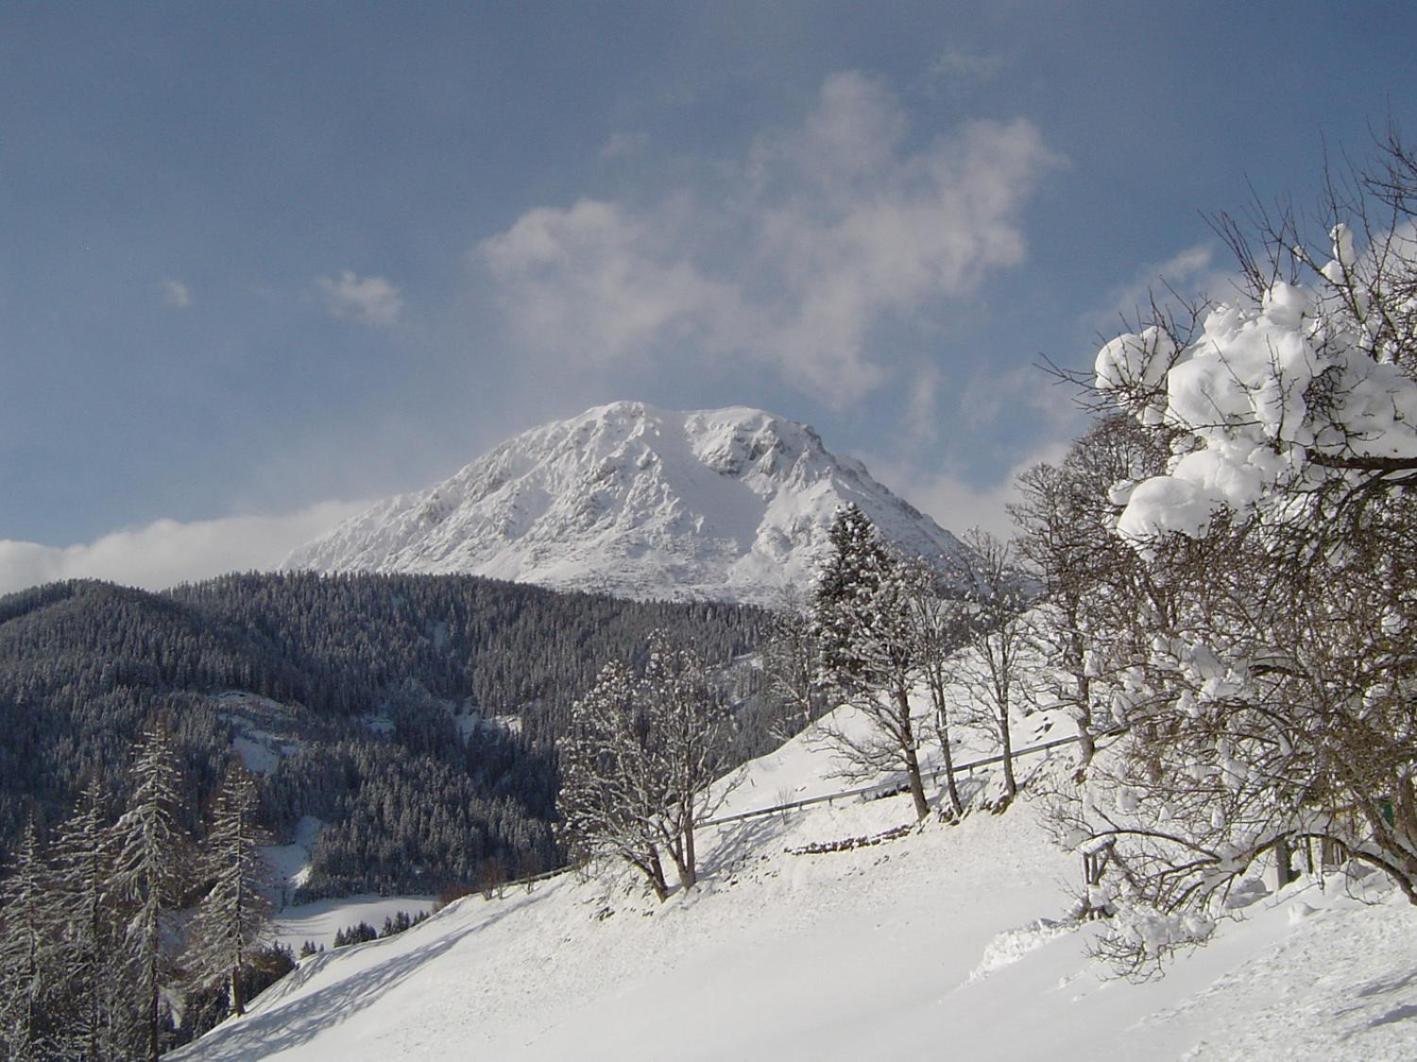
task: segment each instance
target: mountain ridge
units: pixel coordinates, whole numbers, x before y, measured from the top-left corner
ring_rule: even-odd
[[[593,407],[574,417],[541,425],[507,440],[434,487],[388,498],[289,555],[284,568],[438,574],[468,573],[573,590],[593,590],[639,599],[719,600],[770,605],[806,585],[826,542],[831,521],[838,507],[855,502],[890,541],[906,551],[933,559],[955,555],[962,547],[954,536],[875,480],[861,462],[832,454],[812,427],[746,405],[675,413],[630,400]]]

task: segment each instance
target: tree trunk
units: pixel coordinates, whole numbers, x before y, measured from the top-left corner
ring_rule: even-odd
[[[957,819],[963,817],[963,805],[958,791],[953,762],[953,756],[948,735],[943,729],[941,741],[943,766],[946,783],[946,789],[954,815]]]
[[[903,758],[910,790],[914,804],[917,820],[925,819],[929,812],[929,807],[925,797],[915,744],[907,690],[898,687],[893,691],[899,720]]]
[[[936,716],[936,728],[941,747],[947,794],[956,820],[963,817],[963,807],[956,782],[950,738],[943,679],[936,668],[932,667],[929,672],[929,683]]]
[[[668,888],[665,880],[661,861],[657,849],[651,847],[646,865],[642,867],[650,881],[652,887],[659,902],[664,902],[668,895]]]
[[[1011,733],[1009,724],[1007,702],[1001,705],[999,720],[1003,774],[1004,778],[1004,791],[1003,802],[1007,804],[1013,800],[1017,792],[1017,785],[1014,773],[1012,759]]]
[[[1078,781],[1083,781],[1096,751],[1092,725],[1090,677],[1081,674],[1078,681],[1077,699],[1077,725],[1079,737],[1079,762],[1076,774]]]
[[[686,890],[693,887],[696,882],[696,875],[694,855],[694,842],[692,824],[687,819],[681,829],[666,845],[682,889]]]
[[[681,874],[681,881],[685,890],[693,888],[697,880],[695,840],[693,813],[692,804],[687,809],[684,827],[684,870]]]
[[[148,1062],[158,1062],[161,1053],[159,1038],[160,1006],[160,993],[158,988],[156,954],[154,949],[149,968],[149,974],[151,981],[149,992],[147,1024],[148,1040]]]
[[[1084,773],[1094,757],[1096,749],[1094,737],[1088,723],[1079,725],[1079,774]]]
[[[235,966],[231,971],[230,976],[231,1013],[235,1016],[242,1016],[245,1012],[245,999],[241,982],[239,966]]]
[[[1274,850],[1276,869],[1276,888],[1281,889],[1297,877],[1292,865],[1292,847],[1287,837],[1278,839],[1274,846]]]

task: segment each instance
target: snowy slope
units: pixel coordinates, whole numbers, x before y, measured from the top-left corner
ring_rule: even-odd
[[[810,427],[744,407],[673,413],[634,402],[618,402],[520,434],[430,490],[387,499],[289,556],[286,568],[444,574],[468,573],[570,589],[605,591],[631,597],[773,602],[783,589],[806,586],[836,509],[849,501],[859,505],[888,538],[916,554],[934,559],[959,550],[956,538],[875,481],[860,463],[831,454]]]
[[[1084,951],[1096,924],[1063,931],[1047,923],[1064,915],[1077,867],[1045,839],[1039,807],[1024,801],[1004,815],[974,814],[956,828],[930,822],[899,840],[819,856],[792,853],[806,844],[872,835],[910,820],[908,796],[754,818],[705,831],[705,879],[697,892],[656,905],[626,876],[609,882],[564,875],[498,899],[466,898],[401,936],[309,959],[261,998],[247,1017],[229,1022],[177,1056],[186,1059],[608,1059],[626,1060],[964,1058],[1407,1059],[1417,1055],[1417,912],[1379,889],[1376,875],[1357,882],[1302,880],[1276,896],[1258,892],[1243,922],[1224,926],[1215,944],[1178,962],[1165,979],[1141,985],[1105,980]],[[807,735],[747,768],[725,811],[758,806],[778,790],[815,789],[832,758]]]

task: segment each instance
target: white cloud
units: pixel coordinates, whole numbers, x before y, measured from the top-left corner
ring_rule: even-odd
[[[324,294],[326,307],[335,318],[373,326],[390,326],[396,323],[403,307],[403,301],[399,290],[386,279],[378,276],[359,277],[350,270],[342,270],[337,277],[320,277],[315,281]]]
[[[942,378],[938,369],[932,365],[926,365],[919,370],[911,387],[905,411],[905,425],[909,437],[913,442],[922,443],[932,441],[938,437],[938,395]]]
[[[570,359],[606,364],[646,353],[653,345],[677,332],[711,342],[709,323],[730,321],[738,293],[732,286],[707,278],[693,263],[677,256],[664,224],[654,224],[612,203],[585,199],[566,209],[540,207],[523,215],[509,230],[481,242],[477,251],[499,281],[502,304],[515,330],[530,345]]]
[[[177,279],[165,279],[159,283],[159,289],[164,305],[179,309],[191,307],[193,299],[188,285]]]
[[[1178,298],[1198,305],[1208,299],[1224,300],[1233,296],[1237,274],[1234,269],[1216,265],[1216,247],[1207,243],[1188,247],[1164,260],[1143,264],[1127,279],[1108,290],[1096,307],[1083,315],[1082,322],[1098,333],[1109,337],[1136,323],[1148,313],[1153,296],[1163,306],[1174,305]]]
[[[1018,214],[1041,174],[1057,162],[1029,122],[973,122],[918,150],[906,149],[907,120],[892,93],[858,73],[842,73],[826,80],[814,110],[796,130],[760,137],[728,186],[709,196],[681,190],[645,208],[584,198],[569,207],[538,207],[474,248],[474,258],[490,272],[513,330],[529,348],[598,365],[677,352],[736,358],[772,367],[790,384],[834,405],[845,405],[881,383],[887,368],[870,348],[871,329],[891,320],[908,320],[940,301],[969,295],[989,273],[1020,263],[1027,252]]]
[[[988,428],[1012,421],[1026,421],[1035,431],[1042,430],[1052,437],[1073,437],[1080,431],[1086,419],[1078,402],[1078,392],[1065,382],[1034,366],[1021,366],[1013,369],[977,373],[965,380],[955,393],[955,409],[952,414],[959,423],[972,430]]]
[[[164,519],[139,528],[112,532],[89,543],[66,547],[53,547],[27,542],[0,539],[0,594],[47,582],[75,578],[97,578],[155,590],[232,571],[275,569],[294,548],[330,530],[341,521],[363,510],[368,503],[325,502],[284,516],[243,516],[187,523]]]
[[[1014,482],[1020,474],[1039,462],[1057,463],[1065,456],[1070,444],[1065,441],[1057,441],[1044,446],[1017,463],[993,484],[975,485],[949,471],[926,471],[876,459],[870,462],[873,474],[895,492],[957,535],[976,526],[1005,540],[1012,537],[1015,529],[1006,507],[1019,499]]]

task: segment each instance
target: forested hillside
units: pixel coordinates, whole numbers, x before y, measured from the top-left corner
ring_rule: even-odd
[[[474,881],[490,863],[505,872],[543,868],[559,857],[549,828],[557,785],[554,741],[572,704],[608,659],[633,657],[655,628],[692,643],[712,662],[725,662],[754,646],[764,614],[727,605],[637,603],[461,576],[281,575],[232,575],[158,595],[91,581],[54,584],[0,599],[0,727],[8,738],[0,753],[0,855],[8,853],[31,814],[42,829],[66,815],[87,779],[97,776],[115,806],[126,798],[126,770],[140,731],[157,720],[167,725],[179,749],[190,825],[196,824],[217,783],[223,763],[239,747],[262,776],[262,818],[279,837],[306,814],[324,821],[306,893],[433,888]]]

